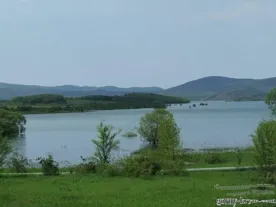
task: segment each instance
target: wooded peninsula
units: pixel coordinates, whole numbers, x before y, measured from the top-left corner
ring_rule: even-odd
[[[10,100],[0,100],[0,108],[7,110],[7,111],[20,112],[24,114],[34,114],[57,113],[84,112],[98,110],[105,110],[128,109],[151,108],[165,108],[170,105],[175,104],[185,104],[190,102],[189,100],[182,98],[178,97],[166,96],[150,93],[131,93],[121,96],[109,96],[97,95],[78,97],[66,97],[62,95],[50,94],[45,94],[28,96],[16,97]]]

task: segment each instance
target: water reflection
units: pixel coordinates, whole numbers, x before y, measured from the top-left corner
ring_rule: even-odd
[[[13,150],[13,152],[15,152],[23,156],[24,157],[26,157],[26,136],[27,135],[23,134],[21,135],[20,135],[12,139],[11,138],[11,143]]]

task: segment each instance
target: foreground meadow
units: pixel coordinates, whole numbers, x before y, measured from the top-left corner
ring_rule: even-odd
[[[17,177],[0,177],[0,207],[30,207],[37,206],[41,207],[46,206],[52,207],[56,206],[65,207],[97,206],[102,207],[116,206],[120,207],[127,206],[145,206],[149,207],[153,206],[164,207],[172,206],[177,207],[189,206],[193,207],[212,206],[216,206],[216,199],[220,198],[235,197],[239,198],[239,196],[230,196],[226,194],[231,192],[214,188],[216,184],[223,186],[259,184],[255,179],[255,173],[251,171],[246,171],[242,172],[201,172],[193,173],[188,176],[180,177],[157,177],[146,179],[113,177],[113,178],[102,177],[94,175],[72,175],[53,177],[39,176]],[[252,194],[242,197],[261,199],[275,198],[275,194],[265,195]],[[276,204],[255,204],[252,206],[272,206]],[[249,191],[247,190],[236,190],[232,192]],[[240,204],[235,205],[240,207]]]

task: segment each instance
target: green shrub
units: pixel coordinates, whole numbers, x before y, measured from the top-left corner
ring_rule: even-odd
[[[122,169],[120,169],[115,163],[113,164],[108,164],[98,165],[97,168],[97,173],[101,174],[102,176],[109,177],[121,176],[123,173],[122,174]]]
[[[204,158],[205,163],[210,164],[218,164],[227,162],[226,156],[225,158],[221,153],[214,152],[210,152],[206,154],[205,159]]]
[[[95,162],[91,161],[90,161],[86,163],[85,162],[80,164],[76,166],[76,172],[83,173],[96,173],[97,169],[97,164]]]
[[[180,176],[188,175],[188,173],[185,168],[185,164],[184,160],[178,159],[180,160],[166,160],[162,162],[162,175]]]
[[[130,131],[125,133],[121,136],[128,138],[133,138],[138,136],[137,133],[133,132],[134,131]]]
[[[47,176],[52,176],[59,175],[59,164],[55,161],[54,160],[52,155],[48,155],[48,157],[46,158],[37,158],[37,161],[38,159],[40,166],[41,164],[43,174]]]
[[[135,155],[126,157],[122,162],[122,169],[125,174],[125,175],[130,176],[140,177],[147,176],[153,176],[157,174],[157,173],[161,171],[161,164],[155,161],[154,158],[146,154],[142,154],[138,155]]]
[[[0,168],[5,164],[7,156],[12,152],[12,149],[9,139],[5,138],[7,137],[2,137],[1,135],[1,131],[0,133]]]
[[[115,150],[119,148],[119,140],[116,140],[116,136],[122,131],[120,130],[116,131],[118,132],[112,133],[113,129],[114,128],[110,125],[106,125],[101,122],[97,127],[98,135],[96,139],[92,140],[93,144],[95,145],[96,151],[94,154],[94,158],[98,160],[96,161],[102,164],[110,163],[111,159],[111,155],[113,150]]]
[[[28,159],[17,153],[14,153],[12,157],[10,158],[8,162],[8,166],[13,169],[18,173],[27,173]]]
[[[255,132],[252,136],[253,144],[254,142],[254,147],[253,156],[255,164],[258,168],[261,175],[264,179],[267,179],[272,182],[276,182],[276,120],[271,120],[267,121],[261,121]]]
[[[236,155],[238,167],[240,167],[242,163],[243,159],[243,154],[241,150],[242,149],[238,149],[236,152]]]

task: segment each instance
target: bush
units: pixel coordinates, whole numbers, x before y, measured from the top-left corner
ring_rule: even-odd
[[[48,157],[46,158],[38,158],[36,159],[40,162],[39,163],[42,167],[42,171],[44,175],[48,176],[52,176],[59,175],[59,164],[55,161],[54,160],[52,156],[53,155],[48,155]]]
[[[238,167],[240,167],[242,163],[243,159],[243,154],[241,149],[239,149],[236,151],[236,155]]]
[[[96,173],[97,168],[97,164],[95,162],[91,161],[87,162],[85,162],[78,165],[77,164],[76,170],[77,172],[84,173]]]
[[[14,153],[12,157],[10,158],[8,162],[8,166],[13,169],[18,173],[27,173],[28,159],[17,153]]]
[[[186,165],[185,164],[184,160],[180,160],[181,159],[177,160],[169,160],[163,161],[162,166],[162,174],[165,175],[180,176],[187,175],[188,173],[185,168]]]
[[[0,134],[0,168],[1,168],[3,164],[4,166],[7,157],[12,150],[12,148],[10,144],[10,141],[5,137],[1,137],[1,131]]]
[[[128,138],[133,138],[138,136],[137,133],[133,132],[134,131],[130,131],[125,133],[121,136]]]
[[[157,173],[161,171],[161,164],[155,161],[154,158],[144,153],[143,154],[130,156],[122,160],[122,167],[123,171],[126,175],[127,176],[144,177],[145,176],[153,176],[157,174]]]
[[[252,136],[252,138],[254,145],[253,155],[254,161],[259,170],[259,171],[263,178],[270,180],[271,182],[275,182],[276,178],[276,120],[271,120],[267,121],[261,121],[255,132]]]
[[[103,176],[110,177],[121,176],[123,173],[121,168],[115,164],[101,164],[103,165],[98,165],[97,168],[97,172]]]
[[[210,164],[217,164],[224,163],[228,160],[220,153],[212,152],[210,152],[206,154],[205,159],[204,158],[205,163]]]
[[[104,164],[110,163],[111,155],[112,151],[118,149],[120,141],[115,139],[117,135],[122,131],[120,130],[112,134],[113,128],[111,125],[104,125],[102,121],[98,126],[97,128],[98,134],[97,138],[93,140],[92,141],[96,148],[96,152],[95,152],[94,156],[97,160],[99,163]]]

